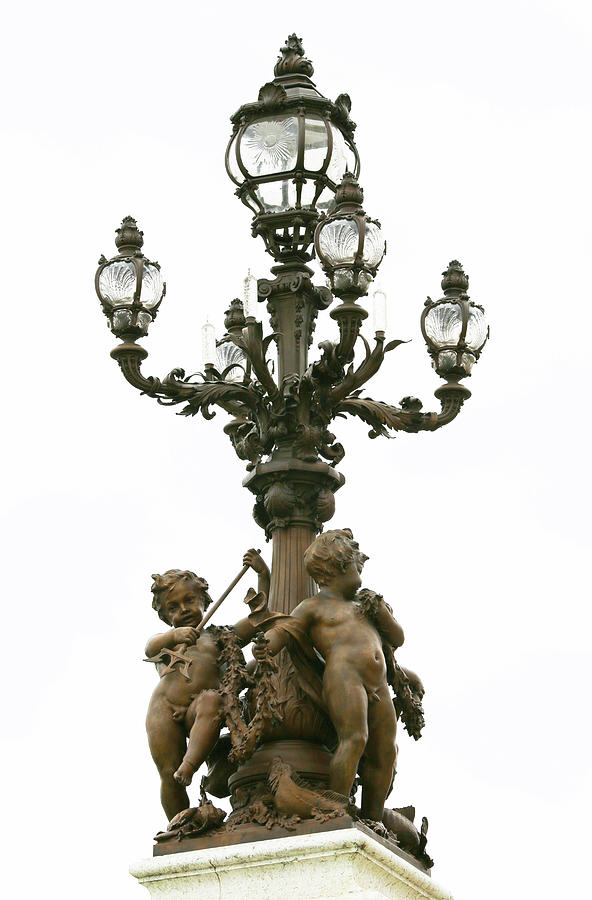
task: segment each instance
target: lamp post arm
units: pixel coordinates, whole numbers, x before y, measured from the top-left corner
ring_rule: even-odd
[[[334,415],[355,415],[371,426],[370,437],[374,438],[380,435],[390,437],[388,430],[415,433],[422,431],[434,431],[450,422],[458,415],[465,399],[471,396],[469,390],[460,384],[447,384],[437,390],[435,395],[440,399],[442,408],[440,413],[421,413],[422,403],[417,398],[407,397],[402,400],[400,407],[392,406],[383,402],[357,396],[348,396],[334,410]]]
[[[182,369],[174,369],[162,380],[152,376],[145,377],[141,371],[141,363],[148,355],[147,351],[140,345],[131,342],[119,344],[110,355],[117,361],[126,380],[142,393],[155,398],[163,405],[171,405],[186,404],[179,414],[191,416],[201,412],[205,419],[211,419],[215,414],[210,408],[214,403],[234,416],[244,416],[259,406],[261,398],[254,385],[229,382],[219,379],[205,380],[199,383],[189,380]]]

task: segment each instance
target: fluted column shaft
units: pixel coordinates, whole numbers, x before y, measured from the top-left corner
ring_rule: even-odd
[[[315,583],[306,570],[303,561],[304,553],[316,536],[316,529],[306,525],[289,525],[284,528],[276,528],[272,535],[273,547],[271,574],[270,608],[289,615],[302,600],[313,595],[316,590]]]

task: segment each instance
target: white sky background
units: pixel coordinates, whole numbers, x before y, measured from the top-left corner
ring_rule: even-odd
[[[250,213],[236,198],[223,166],[231,114],[271,79],[278,49],[292,30],[302,36],[320,90],[330,98],[350,93],[368,212],[381,219],[389,248],[380,276],[389,299],[389,336],[414,340],[392,353],[367,394],[394,403],[413,393],[431,410],[438,385],[420,336],[419,319],[425,295],[440,296],[440,273],[454,256],[466,265],[472,298],[487,308],[492,338],[468,383],[474,394],[457,421],[437,433],[369,441],[362,422],[339,421],[334,428],[347,450],[333,527],[351,526],[370,557],[364,583],[384,593],[407,632],[400,660],[420,672],[427,686],[425,735],[417,744],[401,732],[399,773],[391,805],[412,804],[430,820],[428,848],[437,861],[433,874],[463,900],[529,895],[541,900],[581,893],[590,791],[589,712],[589,395],[591,196],[590,68],[592,15],[585,2],[309,3],[278,5],[128,2],[72,3],[14,3],[3,13],[0,246],[3,252],[3,494],[4,698],[2,702],[4,873],[15,897],[145,897],[126,870],[131,859],[151,854],[151,836],[165,824],[142,721],[156,674],[141,661],[144,642],[160,625],[150,606],[150,573],[185,566],[206,576],[216,597],[239,569],[243,550],[264,540],[251,517],[252,496],[239,486],[245,470],[221,430],[226,418],[185,420],[128,387],[108,354],[114,343],[94,293],[93,278],[99,253],[114,254],[113,231],[125,214],[135,215],[145,233],[145,253],[161,262],[169,291],[145,345],[151,352],[144,371],[162,376],[174,366],[200,369],[200,326],[209,310],[218,326],[249,265],[262,278],[272,262],[250,235]],[[246,579],[214,621],[230,622],[241,616]],[[318,340],[334,326],[326,314]]]

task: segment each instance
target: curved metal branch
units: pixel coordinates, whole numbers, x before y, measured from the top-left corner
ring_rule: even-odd
[[[180,412],[181,415],[194,415],[201,411],[204,418],[211,419],[216,414],[209,409],[214,403],[235,416],[245,416],[260,404],[262,398],[254,386],[218,380],[195,382],[186,379],[183,369],[174,369],[162,380],[152,376],[146,377],[141,374],[141,363],[149,355],[144,348],[134,343],[123,343],[114,348],[110,355],[117,361],[126,380],[144,394],[156,398],[158,402],[167,405],[187,404]]]
[[[433,430],[435,430],[452,421],[459,413],[463,405],[464,401],[471,397],[471,391],[462,384],[449,383],[443,385],[435,391],[435,396],[441,401],[441,411],[437,416],[437,422]]]
[[[385,354],[406,341],[396,340],[389,342],[384,348],[384,337],[379,334],[375,337],[375,346],[371,352],[369,345],[364,336],[360,334],[366,350],[365,358],[358,368],[354,370],[353,366],[350,366],[343,381],[332,389],[329,396],[332,404],[338,403],[367,382],[380,368],[384,360]]]
[[[271,400],[276,400],[279,396],[279,391],[277,385],[270,372],[266,361],[265,354],[270,343],[275,337],[275,332],[264,339],[263,334],[262,323],[255,321],[249,321],[242,331],[241,335],[231,334],[231,339],[245,354],[251,363],[252,369]]]
[[[391,406],[381,401],[355,396],[348,397],[335,408],[335,415],[351,414],[360,418],[372,427],[369,436],[374,438],[380,435],[390,437],[387,429],[412,433],[423,431],[434,431],[453,420],[459,413],[465,399],[471,396],[470,391],[460,384],[447,384],[437,390],[436,395],[441,401],[442,409],[440,413],[421,413],[422,403],[417,398],[407,397],[401,401],[401,407]]]

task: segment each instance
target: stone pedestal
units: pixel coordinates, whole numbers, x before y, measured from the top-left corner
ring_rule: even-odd
[[[427,876],[368,835],[355,828],[302,835],[166,855],[143,860],[131,866],[130,871],[148,890],[153,898],[194,898],[198,900],[285,900],[429,900],[452,900],[452,895]]]

